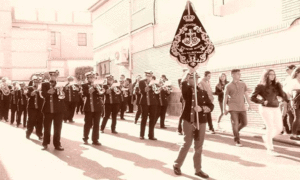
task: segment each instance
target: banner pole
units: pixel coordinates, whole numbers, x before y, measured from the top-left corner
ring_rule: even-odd
[[[196,74],[196,70],[194,73],[194,87],[195,101],[195,106],[198,106],[197,93],[197,87]],[[199,117],[197,116],[199,116],[198,112],[194,112],[196,113],[197,130],[199,130],[200,129],[199,124]]]

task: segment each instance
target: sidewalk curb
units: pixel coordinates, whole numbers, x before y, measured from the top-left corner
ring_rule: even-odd
[[[300,147],[300,143],[295,142],[297,141],[287,140],[274,137],[273,141],[285,144],[296,146]],[[247,131],[244,132],[248,135],[246,136],[248,136],[259,139],[262,139],[263,134],[259,133],[255,133]],[[225,130],[224,132],[218,131],[217,130],[217,134],[232,135],[231,130],[230,128],[230,130],[226,129],[223,130]],[[126,117],[133,118],[133,120],[131,121],[135,121],[134,120],[135,113],[131,114],[125,113],[124,116]],[[165,121],[174,122],[174,119],[169,119],[166,117]],[[170,125],[170,127],[174,127],[177,128],[177,126]]]

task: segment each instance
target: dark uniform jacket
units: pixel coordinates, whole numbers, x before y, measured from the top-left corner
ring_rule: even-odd
[[[116,94],[113,89],[111,89],[111,93],[109,94],[105,93],[105,104],[116,104],[121,102],[121,94]],[[103,85],[103,88],[107,91],[110,87],[106,84],[107,85]],[[120,90],[118,86],[117,88]]]
[[[182,94],[184,101],[184,106],[181,118],[186,121],[191,122],[191,113],[195,111],[194,110],[192,111],[193,106],[194,108],[194,103],[192,103],[193,96],[193,86],[188,85],[187,81],[183,81],[181,91],[182,89]],[[198,105],[202,108],[204,107],[202,106],[207,106],[212,112],[214,107],[214,106],[210,100],[206,91],[202,90],[197,87],[198,91],[197,95],[198,101]],[[207,121],[207,115],[202,111],[198,113],[199,119],[199,123],[206,123]],[[196,119],[196,114],[194,115],[195,119]]]
[[[134,83],[134,93],[136,101],[136,104],[139,105],[140,103],[141,95],[139,86],[136,86]]]
[[[123,92],[121,85],[119,88],[121,89],[121,95],[120,93],[121,102],[125,102],[123,101],[127,102],[128,100],[129,92],[129,88],[128,90],[124,90]]]
[[[18,107],[25,106],[26,108],[27,104],[27,95],[23,93],[25,92],[23,91],[25,90],[21,89],[17,91],[18,95]]]
[[[10,103],[12,105],[17,105],[18,103],[19,95],[18,90],[12,90],[14,89],[11,90]],[[13,93],[14,91],[14,95]]]
[[[35,88],[31,86],[32,87],[28,87],[28,90],[27,95],[29,99],[28,98],[28,103],[27,108],[30,109],[35,109],[42,110],[42,109],[44,102],[44,98],[40,96],[41,94],[42,93],[38,92],[33,96],[31,94],[35,89]]]
[[[41,87],[42,93],[42,95],[45,99],[44,104],[42,108],[42,112],[47,113],[61,113],[65,112],[65,108],[64,99],[59,99],[58,96],[59,96],[57,92],[58,91],[56,88],[54,94],[48,94],[48,90],[50,90],[50,82],[45,82],[43,83],[42,84],[42,89]],[[52,87],[55,87],[56,83],[57,82],[55,82]]]
[[[71,86],[67,84],[64,88],[65,96],[65,102],[75,102],[75,103],[79,102],[80,98],[79,93],[80,89],[79,85],[76,84],[72,85]]]
[[[89,93],[89,89],[91,85],[91,83],[87,83],[82,85],[83,96],[87,98],[86,99],[84,103],[84,111],[87,112],[101,112],[103,103],[101,99],[101,95],[99,93],[95,88],[95,91],[91,94]]]
[[[140,104],[143,105],[158,105],[158,101],[157,97],[152,88],[151,86],[150,89],[147,93],[145,90],[145,89],[148,85],[147,86],[147,81],[146,79],[139,81],[139,86],[141,94]]]
[[[158,94],[158,98],[159,106],[168,106],[168,96],[170,95],[166,90],[162,89],[160,93]]]

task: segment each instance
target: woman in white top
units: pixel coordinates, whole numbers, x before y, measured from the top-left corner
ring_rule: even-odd
[[[292,106],[294,110],[295,118],[294,116],[294,121],[292,125],[292,133],[290,139],[295,140],[300,140],[300,137],[297,136],[297,130],[300,123],[300,67],[296,67],[298,68],[294,69],[291,75],[291,79],[288,83],[286,87],[286,91],[292,100]]]

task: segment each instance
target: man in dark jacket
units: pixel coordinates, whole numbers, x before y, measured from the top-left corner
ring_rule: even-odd
[[[12,83],[13,87],[12,85],[11,96],[10,100],[11,114],[11,124],[13,124],[15,120],[15,117],[17,121],[16,114],[17,110],[18,98],[19,98],[18,94],[18,90],[19,90],[17,86],[18,86],[18,82],[15,81]],[[17,122],[17,128],[20,124],[20,122]]]
[[[112,123],[111,124],[111,132],[115,134],[119,133],[116,131],[117,119],[117,115],[120,109],[121,95],[121,91],[119,87],[113,85],[114,80],[112,75],[108,75],[106,76],[107,82],[107,84],[103,85],[103,88],[106,90],[105,95],[105,101],[104,110],[105,108],[104,118],[101,125],[101,132],[104,133],[104,130],[107,122],[111,114]]]
[[[182,95],[184,99],[184,106],[183,111],[181,117],[184,120],[183,125],[184,138],[184,142],[179,151],[179,154],[173,165],[174,173],[178,175],[181,175],[180,167],[182,166],[186,156],[194,139],[194,145],[195,149],[193,161],[194,160],[195,175],[199,176],[203,178],[208,178],[208,175],[202,171],[201,162],[202,147],[204,141],[205,133],[207,118],[207,114],[213,110],[214,106],[210,100],[207,93],[203,90],[197,87],[197,100],[198,104],[196,107],[195,98],[195,94],[193,73],[188,74],[188,80],[182,82]],[[197,121],[199,121],[199,131],[197,128]],[[197,117],[198,112],[198,119]]]
[[[65,96],[65,101],[66,111],[64,115],[64,120],[65,122],[70,121],[68,122],[74,123],[73,116],[74,118],[75,109],[77,105],[77,103],[79,103],[80,96],[79,93],[80,89],[78,84],[73,83],[74,79],[74,77],[72,76],[70,76],[66,79],[68,79],[68,82],[64,88]]]
[[[166,129],[165,124],[165,118],[167,110],[168,104],[168,98],[171,93],[171,92],[169,88],[170,87],[164,86],[164,84],[162,80],[160,82],[161,90],[157,96],[158,96],[157,116],[156,123],[159,117],[160,119],[160,128],[165,129]]]
[[[84,111],[85,116],[84,121],[85,121],[84,128],[84,135],[83,140],[85,144],[88,144],[89,134],[91,128],[93,125],[92,139],[93,143],[91,144],[96,145],[100,145],[102,144],[98,141],[99,137],[99,126],[101,115],[102,108],[103,104],[102,100],[100,98],[104,93],[103,88],[101,92],[99,87],[98,89],[94,83],[95,79],[95,75],[93,72],[89,72],[85,74],[85,75],[88,81],[88,83],[82,85],[83,96],[87,98],[84,104]]]
[[[44,120],[44,136],[42,145],[44,146],[43,150],[46,150],[49,143],[50,145],[51,126],[53,120],[54,126],[54,130],[53,143],[55,147],[56,150],[63,151],[64,149],[61,145],[60,139],[61,135],[62,124],[63,118],[63,114],[65,110],[63,87],[56,87],[57,83],[57,78],[60,72],[56,71],[50,71],[49,73],[50,77],[50,81],[42,83],[42,95],[45,99],[44,106],[43,104],[42,113],[43,111],[45,117]]]
[[[35,127],[36,131],[36,135],[40,138],[38,139],[41,140],[43,139],[43,131],[42,133],[43,127],[43,118],[42,107],[44,103],[44,99],[41,95],[41,83],[38,78],[39,77],[33,76],[32,79],[33,81],[32,86],[28,87],[27,95],[28,99],[28,107],[27,105],[28,111],[28,122],[26,134],[26,138],[29,139],[34,127]]]
[[[27,123],[27,96],[25,92],[26,91],[25,88],[25,83],[23,82],[21,83],[20,84],[21,89],[18,91],[18,95],[19,99],[18,98],[17,113],[17,124],[20,124],[21,120],[22,113],[23,115],[23,127],[26,127]]]
[[[152,79],[153,73],[152,71],[146,71],[145,74],[146,79],[139,81],[139,86],[141,94],[140,105],[141,103],[142,111],[142,117],[140,133],[140,139],[144,139],[145,128],[146,126],[148,115],[149,117],[149,132],[148,136],[150,140],[157,140],[154,136],[154,131],[155,123],[157,115],[156,114],[158,102],[158,100],[154,92],[152,87],[148,85]]]

